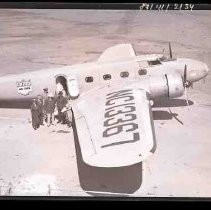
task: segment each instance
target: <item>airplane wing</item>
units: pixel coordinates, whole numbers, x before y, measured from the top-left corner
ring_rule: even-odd
[[[100,57],[99,56],[98,62],[106,62],[118,60],[126,59],[130,57],[136,57],[135,52],[131,44],[119,44],[114,46],[113,46],[105,50]]]
[[[125,88],[121,87],[121,86],[113,88],[106,86],[91,91],[80,96],[80,99],[72,106],[75,121],[74,132],[76,132],[84,162],[90,165],[98,167],[118,167],[132,165],[142,161],[155,151],[156,146],[155,143],[154,127],[151,110],[148,98],[148,94],[145,90],[134,87],[130,88],[129,86]]]

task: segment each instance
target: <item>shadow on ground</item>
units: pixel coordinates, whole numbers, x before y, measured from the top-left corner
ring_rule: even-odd
[[[30,109],[32,103],[32,99],[22,100],[15,99],[13,100],[0,100],[0,108],[4,108],[19,109]]]
[[[153,120],[170,120],[179,115],[175,113],[169,113],[168,111],[154,110],[156,111],[152,111],[153,116]]]
[[[80,148],[74,120],[73,122],[73,129],[74,137],[76,152],[78,169],[80,185],[84,191],[93,191],[88,193],[97,196],[97,195],[102,196],[112,196],[112,194],[118,193],[124,196],[124,194],[132,194],[139,189],[142,183],[142,162],[131,166],[115,168],[105,168],[95,167],[88,165],[83,161],[81,152]],[[74,115],[73,118],[74,119]]]
[[[8,108],[25,109],[29,109],[31,105],[32,101],[32,97],[31,99],[21,100],[16,99],[10,100],[0,100],[0,108]],[[154,106],[152,107],[174,107],[187,106],[186,100],[184,99],[170,99],[168,100],[164,99],[160,99],[158,100],[154,100]],[[189,105],[193,105],[194,104],[193,101],[189,100],[188,99]]]
[[[187,106],[187,103],[185,99],[167,99],[169,100],[165,99],[160,99],[158,100],[154,100],[154,104],[153,107],[176,107]],[[189,100],[188,101],[189,105],[193,105],[194,103],[193,101]]]

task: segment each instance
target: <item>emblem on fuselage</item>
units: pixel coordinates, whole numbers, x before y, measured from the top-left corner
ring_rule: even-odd
[[[30,79],[28,80],[24,80],[23,78],[23,80],[16,82],[18,93],[25,96],[29,95],[30,92],[32,92],[32,84]]]

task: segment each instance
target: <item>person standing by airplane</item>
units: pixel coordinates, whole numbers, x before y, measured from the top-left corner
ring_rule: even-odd
[[[38,110],[39,108],[37,102],[37,101],[34,97],[31,107],[31,112],[32,122],[32,126],[34,129],[34,130],[38,129],[40,125],[39,122],[40,124],[39,119],[39,110]]]
[[[48,97],[48,88],[47,87],[43,89],[43,96],[42,94],[43,105],[44,105]],[[43,111],[43,118],[44,122],[47,122],[47,115],[44,108]]]
[[[65,117],[65,121],[66,121],[68,127],[71,127],[72,125],[72,105],[70,99],[69,99],[66,105],[62,110],[61,112],[64,113]]]
[[[44,109],[47,115],[47,126],[49,127],[50,125],[54,125],[54,120],[55,116],[54,115],[55,105],[55,101],[54,97],[52,93],[49,93],[44,105]]]
[[[38,110],[39,124],[42,125],[43,125],[44,113],[43,103],[43,99],[41,95],[38,95],[37,98]]]
[[[63,96],[63,92],[61,90],[58,94],[58,96],[56,100],[57,107],[58,111],[58,123],[62,122],[60,123],[65,124],[65,120],[64,113],[63,114],[62,109],[66,106],[67,102],[68,102],[66,97]]]
[[[59,95],[59,92],[62,92],[64,97],[65,95],[66,97],[66,91],[65,93],[64,87],[60,82],[56,82],[56,94]]]

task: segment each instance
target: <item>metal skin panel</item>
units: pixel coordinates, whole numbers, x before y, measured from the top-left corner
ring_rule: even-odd
[[[154,152],[155,145],[153,121],[151,113],[151,109],[146,91],[138,88],[131,88],[129,86],[126,88],[119,87],[113,88],[104,87],[82,96],[79,102],[73,106],[73,110],[75,117],[76,130],[84,162],[90,165],[98,167],[121,167],[135,164],[142,161]]]

